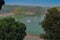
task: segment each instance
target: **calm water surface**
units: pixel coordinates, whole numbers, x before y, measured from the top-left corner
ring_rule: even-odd
[[[42,16],[28,16],[22,19],[17,20],[24,23],[25,23],[26,27],[27,25],[27,30],[26,31],[27,33],[36,34],[42,34],[44,32],[40,24],[38,23],[42,21],[43,21],[44,17],[44,15],[40,15]]]

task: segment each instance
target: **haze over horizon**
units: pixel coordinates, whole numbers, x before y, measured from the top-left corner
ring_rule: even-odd
[[[30,6],[40,6],[49,7],[60,6],[60,0],[5,0],[6,5],[17,5]]]

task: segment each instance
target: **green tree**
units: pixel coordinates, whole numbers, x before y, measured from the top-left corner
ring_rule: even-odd
[[[23,7],[19,7],[19,8],[14,9],[14,13],[17,14],[25,13],[24,12],[24,8]]]
[[[58,12],[56,8],[50,8],[52,9],[48,9],[48,13],[47,13],[45,18],[41,25],[42,25],[42,29],[43,28],[45,32],[44,35],[41,36],[46,40],[60,40],[60,14],[59,10]]]
[[[20,23],[14,20],[16,19],[12,18],[3,18],[5,19],[0,19],[0,40],[23,40],[23,39],[26,35],[26,31],[25,33],[26,28],[25,24],[21,23]]]
[[[23,15],[24,13],[24,8],[23,7],[19,7],[19,8],[14,9],[14,14],[15,12],[14,18],[18,19],[18,21],[23,18],[24,18],[25,15]]]

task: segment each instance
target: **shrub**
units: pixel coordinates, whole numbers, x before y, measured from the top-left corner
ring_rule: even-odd
[[[45,33],[45,34],[41,36],[46,40],[60,40],[60,14],[59,10],[58,12],[56,8],[52,8],[48,10],[48,13],[47,13],[45,18],[43,22],[42,23],[42,28],[44,29]]]
[[[0,22],[0,40],[23,40],[23,38],[24,38],[26,34],[25,29],[26,31],[26,27],[25,24],[21,23],[20,23],[14,20],[16,19],[12,18],[3,18],[5,19],[1,19]]]

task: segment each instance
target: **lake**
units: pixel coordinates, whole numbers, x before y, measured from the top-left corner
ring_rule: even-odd
[[[46,14],[41,14],[40,16],[34,15],[36,16],[32,16],[20,15],[16,15],[12,16],[12,17],[16,18],[19,22],[21,22],[25,24],[27,29],[26,30],[27,33],[32,34],[39,34],[37,35],[44,33],[43,29],[39,23],[41,23],[44,19],[44,15]],[[0,16],[1,19],[3,17],[4,19],[5,16]],[[6,16],[6,17],[7,17],[8,16]],[[11,17],[11,16],[10,16],[10,17]]]
[[[39,25],[39,21],[41,23],[42,22],[44,18],[44,14],[40,16],[27,16],[21,19],[19,17],[18,21],[21,22],[22,22],[26,25],[27,29],[26,32],[32,34],[40,34],[44,33],[44,32],[40,24]]]

